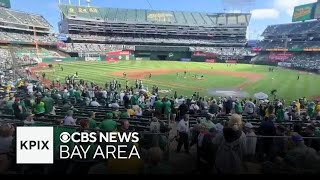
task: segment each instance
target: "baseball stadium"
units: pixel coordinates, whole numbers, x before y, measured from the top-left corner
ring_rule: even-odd
[[[108,7],[87,0],[85,5],[71,3],[55,2],[55,7],[59,13],[59,22],[48,21],[45,15],[16,10],[9,0],[0,0],[0,174],[183,174],[272,174],[276,173],[295,174],[311,174],[320,173],[320,83],[320,21],[320,0],[307,4],[295,4],[291,22],[267,25],[260,35],[261,39],[248,39],[252,23],[256,18],[255,11],[241,12],[199,12],[174,10],[155,10],[152,6],[152,0],[146,0],[149,9]],[[126,142],[127,150],[132,153],[127,147],[136,147],[138,158],[121,159],[120,154],[127,151],[118,150],[118,158],[96,158],[97,148],[110,142],[71,142],[74,134],[78,133],[81,140],[84,133],[95,133],[99,137],[98,133],[112,133],[127,134],[139,132],[139,142]],[[47,142],[47,151],[33,150],[30,142],[29,151],[23,151],[22,140],[44,140],[49,132],[51,138]],[[237,8],[256,6],[256,0],[240,0]],[[236,0],[220,0],[224,6],[235,6]],[[77,154],[76,149],[88,148]],[[67,144],[64,138],[66,132],[69,139]],[[102,148],[108,156],[108,147]],[[62,157],[63,152],[68,153],[67,157]],[[69,150],[62,151],[62,146]],[[116,149],[120,147],[111,143]],[[46,132],[45,128],[53,128]]]

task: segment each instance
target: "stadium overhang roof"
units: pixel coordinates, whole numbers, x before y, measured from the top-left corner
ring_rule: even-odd
[[[125,23],[130,24],[134,23],[139,24],[171,25],[196,26],[212,27],[221,26],[248,26],[251,18],[251,13],[204,13],[194,12],[172,11],[147,10],[145,9],[131,9],[109,8],[91,7],[68,5],[64,5],[59,5],[60,10],[64,16],[64,18],[81,20],[88,21],[100,21],[114,23]]]

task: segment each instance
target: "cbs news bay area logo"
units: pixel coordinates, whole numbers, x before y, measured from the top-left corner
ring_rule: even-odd
[[[17,164],[53,164],[54,159],[71,159],[76,158],[84,160],[89,158],[96,159],[107,159],[111,158],[118,159],[129,159],[132,157],[140,158],[137,147],[133,144],[139,142],[138,132],[123,133],[113,132],[107,133],[99,132],[101,133],[91,132],[72,132],[74,133],[64,132],[60,133],[58,142],[60,141],[59,145],[54,146],[54,132],[53,127],[17,127],[17,140],[16,144],[17,156]],[[108,145],[101,145],[105,143]],[[74,146],[71,145],[73,142]],[[58,153],[54,152],[58,151]]]

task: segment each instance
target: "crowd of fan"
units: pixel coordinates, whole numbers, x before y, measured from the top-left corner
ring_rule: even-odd
[[[57,40],[54,36],[50,34],[44,35],[37,35],[35,41],[35,38],[33,34],[22,33],[8,32],[4,32],[0,31],[0,41],[13,41],[18,42],[16,41],[23,42],[28,42],[33,43],[37,41],[39,43],[56,43],[57,41]]]
[[[262,35],[265,37],[268,36],[274,36],[293,35],[303,35],[307,34],[318,33],[318,31],[320,27],[320,21],[316,20],[318,21],[303,22],[299,23],[282,24],[278,25],[271,25],[266,28]]]
[[[156,43],[154,44],[161,43],[184,44],[194,44],[209,45],[225,43],[246,43],[245,39],[228,39],[218,40],[214,39],[210,40],[206,40],[187,38],[158,38],[138,37],[134,37],[108,36],[103,36],[87,35],[73,34],[69,34],[69,37],[74,40],[85,40],[108,42],[115,43],[113,42],[120,43],[126,42],[143,43]]]
[[[123,50],[134,50],[134,46],[130,45],[125,45],[107,44],[100,44],[82,43],[66,43],[65,45],[60,47],[60,49],[65,51],[68,52],[103,52],[103,53],[112,51]]]
[[[289,59],[285,59],[284,62],[286,63],[286,67],[293,68],[309,70],[320,70],[320,55],[316,53],[298,53],[291,56],[287,58]],[[270,54],[268,53],[260,53],[260,54],[253,58],[252,61],[253,62],[266,62],[270,61]]]
[[[0,7],[0,20],[1,22],[5,22],[23,25],[40,27],[49,28],[50,28],[50,26],[48,22],[41,16],[17,11],[11,9],[3,8]]]
[[[205,52],[212,53],[223,56],[237,56],[241,57],[246,56],[253,56],[251,49],[245,48],[231,47],[233,48],[225,48],[207,47],[190,47],[190,50],[193,51],[200,51]]]
[[[262,40],[264,41],[260,41],[257,45],[257,47],[264,49],[275,49],[279,48],[290,49],[297,49],[314,48],[319,48],[320,46],[320,42],[318,41],[312,41],[308,40],[302,41],[288,41],[287,43],[283,40],[284,41],[272,40]]]
[[[292,67],[297,68],[299,68],[311,70],[320,70],[320,54],[308,53],[303,53],[301,54],[300,54],[293,56],[287,61],[285,62],[291,63]]]
[[[65,126],[74,126],[78,125],[82,128],[98,129],[108,131],[129,132],[129,124],[138,121],[142,121],[141,117],[149,117],[154,114],[149,127],[150,132],[161,133],[161,128],[169,126],[159,119],[165,118],[173,124],[177,120],[178,140],[177,151],[179,153],[183,144],[186,153],[189,153],[189,134],[191,138],[191,146],[197,144],[197,170],[207,172],[213,169],[219,173],[239,173],[244,172],[241,168],[246,166],[245,162],[254,162],[261,166],[264,172],[284,171],[288,173],[319,172],[319,158],[320,144],[319,139],[304,139],[304,137],[319,137],[320,102],[308,101],[305,97],[288,103],[283,100],[276,100],[272,102],[268,100],[257,100],[245,99],[241,100],[235,97],[221,98],[203,98],[196,92],[190,97],[178,96],[176,91],[172,97],[165,97],[161,98],[158,94],[159,88],[154,86],[150,92],[143,90],[144,86],[142,80],[136,80],[133,86],[129,86],[129,81],[124,85],[115,80],[106,83],[104,87],[99,86],[92,82],[88,82],[78,78],[82,75],[77,73],[66,77],[62,83],[59,79],[52,81],[50,88],[41,83],[33,84],[25,80],[18,81],[15,85],[11,83],[2,84],[1,97],[1,106],[5,111],[12,110],[15,118],[22,121],[24,125],[35,125],[36,119],[47,118],[52,115],[58,114],[58,108],[65,114],[65,118],[56,122]],[[3,123],[0,128],[1,160],[3,171],[10,167],[9,163],[12,155],[11,142],[14,138],[13,129],[11,123]],[[157,147],[151,148],[148,153],[156,152],[157,160],[152,164],[146,159],[142,158],[141,167],[145,162],[145,167],[152,168],[148,173],[175,173],[166,169],[161,169],[161,155],[163,150],[157,142]],[[76,107],[98,111],[102,108],[111,108],[111,113],[106,113],[106,119],[99,122],[95,119],[95,112],[90,112],[86,119],[78,121],[74,116],[77,111]],[[102,170],[106,173],[111,173],[110,164],[114,161],[108,161],[107,168]],[[139,167],[134,167],[135,171],[129,173],[147,173]],[[191,122],[191,117],[200,115],[205,118],[198,118],[196,122]],[[128,172],[128,166],[122,166],[119,172],[124,173]],[[260,138],[256,135],[270,136],[275,138]],[[168,143],[168,139],[161,136],[162,142]],[[122,119],[119,129],[115,125]],[[298,123],[292,127],[285,124]],[[42,73],[42,78],[46,79],[46,74]],[[14,91],[18,93],[9,93]]]

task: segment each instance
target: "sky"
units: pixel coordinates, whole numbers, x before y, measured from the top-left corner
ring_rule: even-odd
[[[308,3],[316,2],[316,0],[91,0],[91,6],[122,8],[132,8],[162,10],[172,10],[202,12],[216,13],[227,12],[252,12],[252,17],[248,31],[248,39],[260,39],[260,36],[267,26],[273,24],[290,23],[292,18],[293,10],[295,6]],[[58,0],[11,0],[12,9],[23,11],[44,16],[54,28],[54,32],[58,32],[57,24],[60,20],[60,13],[58,7]],[[61,3],[69,4],[69,0],[61,0]],[[71,0],[71,4],[78,4],[78,0]],[[81,5],[86,5],[86,0],[81,0]]]

